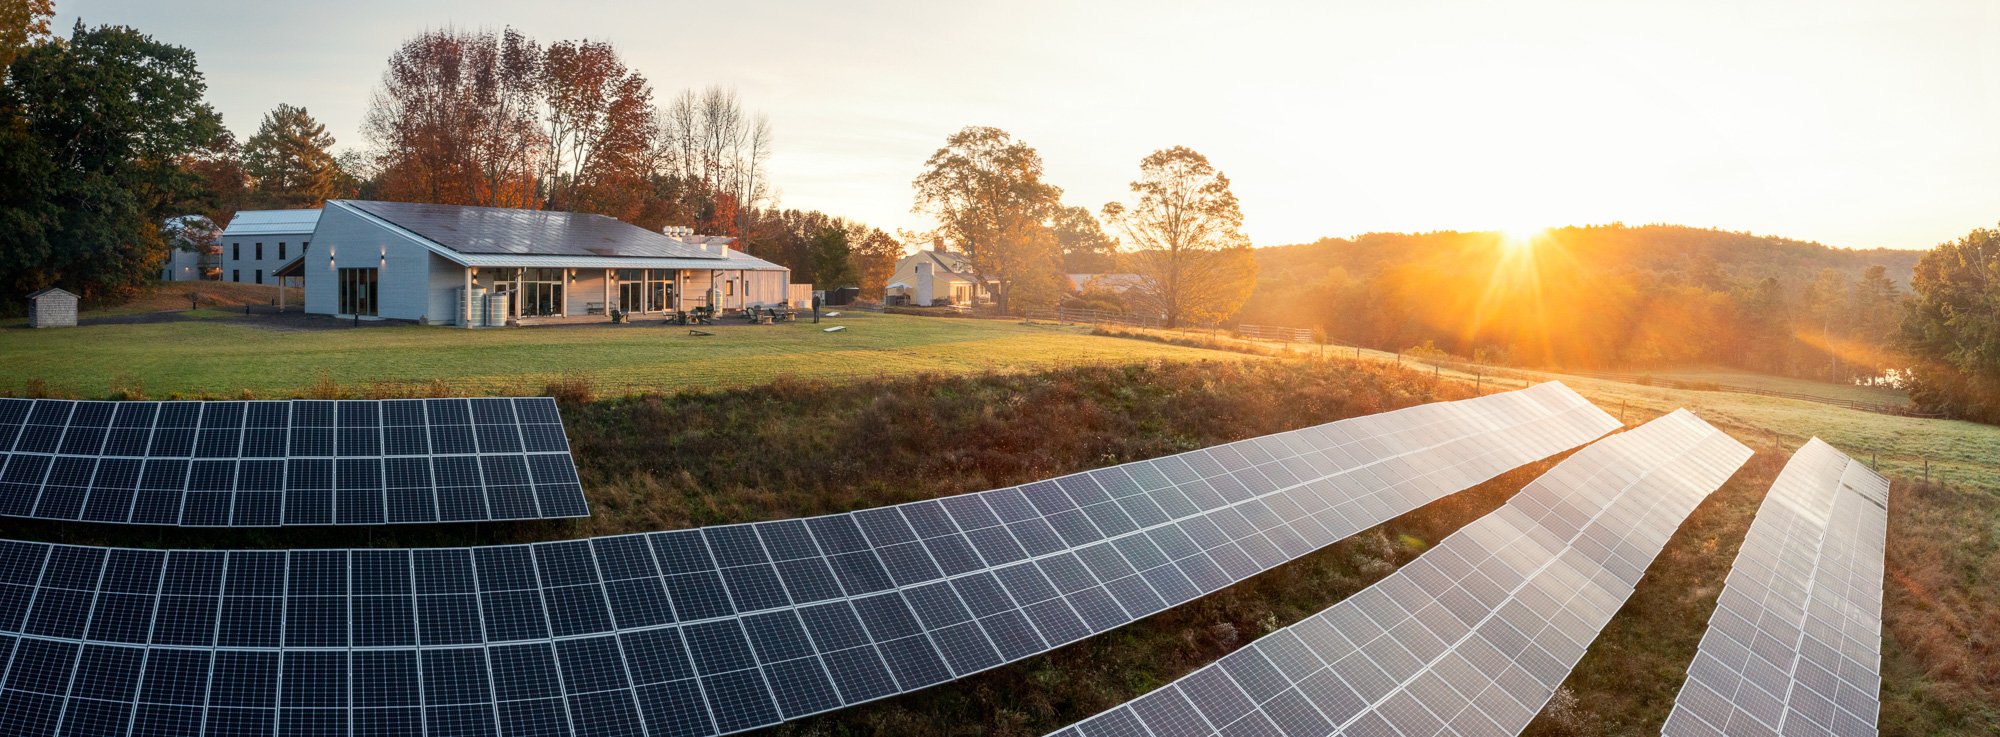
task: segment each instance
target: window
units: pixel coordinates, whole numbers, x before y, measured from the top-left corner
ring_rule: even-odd
[[[735,296],[735,280],[725,280],[724,284],[725,288],[725,296]]]
[[[235,260],[241,260],[241,246],[240,241],[236,243],[232,243],[232,253],[231,258]]]
[[[259,284],[263,284],[263,269],[258,269],[254,271],[255,283]]]
[[[257,241],[254,245],[254,256],[257,260],[261,260],[264,258],[263,251],[263,244]]]
[[[232,270],[232,276],[231,281],[236,282],[241,282],[240,275],[240,270]]]
[[[374,316],[378,314],[377,299],[377,280],[378,270],[374,268],[340,268],[338,272],[338,314]]]
[[[282,261],[286,258],[287,253],[286,242],[279,242],[277,255],[278,259]]]

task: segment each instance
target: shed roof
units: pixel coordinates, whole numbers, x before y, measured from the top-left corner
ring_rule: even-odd
[[[28,294],[27,298],[31,300],[39,299],[44,296],[54,294],[65,295],[73,299],[79,299],[78,295],[67,291],[57,287],[50,287]]]
[[[314,231],[321,213],[320,209],[295,209],[291,210],[249,210],[236,212],[222,233],[222,238],[270,235],[310,234]]]
[[[484,254],[664,258],[722,258],[720,244],[705,238],[704,243],[691,243],[601,215],[594,214],[503,208],[374,201],[341,201],[348,205],[401,227],[439,245],[462,254]],[[722,244],[734,239],[720,239]]]

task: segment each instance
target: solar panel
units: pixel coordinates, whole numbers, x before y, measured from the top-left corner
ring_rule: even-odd
[[[931,685],[1052,649],[1200,596],[1531,460],[1588,442],[1617,423],[1562,385],[1405,409],[999,490],[813,518],[536,544],[417,550],[153,551],[0,543],[0,637],[31,656],[19,682],[0,680],[0,697],[30,701],[0,733],[30,732],[95,709],[128,711],[136,735],[185,723],[277,725],[279,735],[351,728],[355,734],[457,731],[516,734],[715,734],[741,731]],[[100,705],[82,691],[35,676],[47,650],[104,649],[138,663],[136,698]],[[276,669],[275,693],[256,685]]]
[[[218,527],[302,525],[361,525],[579,517],[588,513],[554,399],[536,397],[455,399],[124,402],[0,399],[0,515],[95,522]]]
[[[1663,733],[1669,737],[1694,737],[1747,734],[1856,737],[1876,734],[1879,705],[1881,606],[1889,481],[1815,437],[1794,454],[1772,486],[1747,533]]]
[[[1057,733],[1062,737],[1110,737],[1118,735],[1512,735],[1527,726],[1633,589],[1644,570],[1688,513],[1750,456],[1747,448],[1683,410],[1586,447],[1526,487],[1495,512],[1478,519],[1383,580],[1320,613],[1273,633],[1184,678]]]

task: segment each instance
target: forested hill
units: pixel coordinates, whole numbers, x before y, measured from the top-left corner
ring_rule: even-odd
[[[1893,364],[1881,351],[1901,312],[1898,307],[1921,251],[1844,249],[1788,239],[1689,227],[1611,225],[1555,229],[1537,236],[1525,247],[1497,233],[1379,234],[1257,249],[1260,271],[1257,289],[1238,317],[1241,323],[1323,327],[1332,338],[1392,351],[1430,342],[1451,353],[1529,364],[1589,368],[1619,368],[1706,363],[1833,379],[1867,375]]]

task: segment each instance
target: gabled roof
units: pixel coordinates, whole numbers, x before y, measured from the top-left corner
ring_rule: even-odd
[[[954,252],[930,250],[920,252],[927,255],[945,271],[957,274],[970,274],[973,270],[972,262],[966,255]]]
[[[272,235],[310,234],[314,231],[321,213],[320,209],[294,209],[290,210],[249,210],[237,212],[231,219],[228,226],[221,233],[222,238]]]
[[[641,228],[604,215],[488,207],[392,202],[342,200],[328,202],[329,207],[345,208],[414,236],[447,258],[464,265],[497,267],[652,268],[750,270],[784,270],[780,266],[728,248],[733,238],[717,236],[693,236],[692,242]]]
[[[75,298],[79,298],[79,296],[57,287],[50,287],[28,294],[27,298],[31,300],[39,298],[43,296],[57,293]]]

